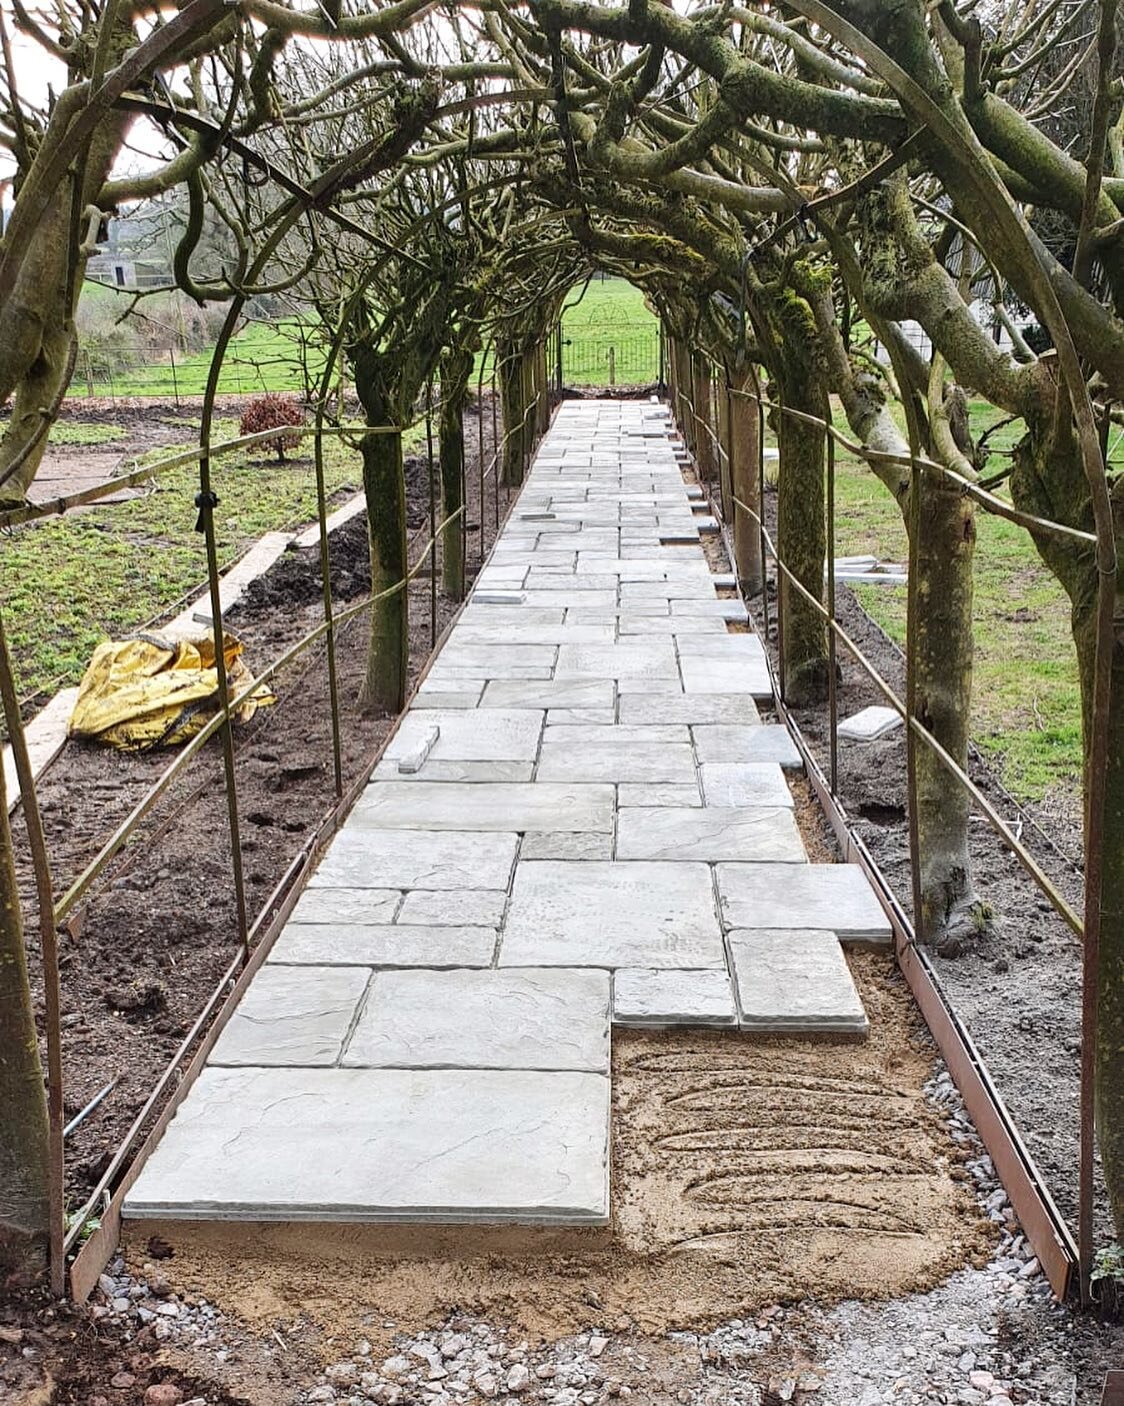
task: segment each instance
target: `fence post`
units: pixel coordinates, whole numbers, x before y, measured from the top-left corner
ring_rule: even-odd
[[[615,349],[611,344],[608,350],[608,378],[610,387],[615,386]]]

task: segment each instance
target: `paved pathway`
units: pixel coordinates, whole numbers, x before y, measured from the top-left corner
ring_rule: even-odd
[[[134,1217],[601,1224],[609,1218],[610,1024],[730,1026],[751,1032],[863,1035],[867,1021],[839,942],[889,940],[885,917],[856,866],[808,865],[782,769],[800,764],[785,730],[761,723],[754,701],[772,698],[760,641],[727,625],[746,618],[741,603],[720,597],[698,540],[704,509],[680,475],[664,409],[652,404],[595,401],[564,404],[476,589],[358,805],[332,846],[125,1204]]]

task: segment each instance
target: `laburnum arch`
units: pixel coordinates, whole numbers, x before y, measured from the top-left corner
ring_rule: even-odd
[[[546,347],[568,290],[599,268],[640,286],[663,324],[671,389],[690,441],[707,418],[714,365],[729,391],[730,463],[709,465],[707,436],[694,443],[703,471],[725,476],[744,588],[763,586],[751,463],[767,417],[780,445],[777,527],[786,697],[814,704],[829,690],[829,630],[824,620],[825,472],[834,411],[903,514],[919,598],[907,645],[911,713],[938,747],[915,746],[916,927],[922,940],[954,949],[992,919],[975,895],[968,855],[969,796],[955,772],[967,769],[972,674],[972,565],[977,511],[1000,510],[1023,526],[1069,596],[1082,689],[1087,857],[1084,929],[1100,1149],[1119,1234],[1124,1231],[1124,667],[1117,637],[1119,478],[1107,449],[1124,401],[1124,128],[1119,7],[1113,1],[1009,6],[869,0],[721,6],[538,0],[457,5],[408,0],[376,9],[334,0],[308,8],[265,0],[195,0],[169,11],[126,3],[64,7],[48,21],[19,2],[0,37],[6,75],[0,138],[10,155],[14,201],[0,248],[0,392],[13,406],[0,446],[0,502],[19,511],[73,374],[77,296],[104,217],[134,201],[164,202],[183,216],[173,279],[190,297],[227,306],[202,423],[203,519],[211,410],[223,355],[247,298],[283,292],[320,331],[327,359],[314,411],[321,426],[331,414],[333,376],[345,365],[370,433],[359,435],[375,594],[364,696],[371,708],[399,708],[406,685],[405,502],[400,428],[433,378],[439,380],[446,590],[465,589],[456,544],[464,406],[474,368],[487,355],[497,370],[506,427],[502,474],[517,485],[546,410]],[[11,1225],[35,1239],[43,1225],[46,1136],[5,807],[0,821],[1,999],[22,1025],[25,1059],[2,1067],[0,1105],[0,1179],[18,1188]],[[1023,427],[1000,500],[987,444],[974,443],[963,408],[968,391],[1016,418]],[[60,79],[47,102],[23,92],[14,38],[52,57]],[[138,177],[121,174],[121,150],[137,122],[165,154]],[[1035,353],[1011,312],[1028,309],[1041,332]],[[919,323],[925,351],[902,328]]]

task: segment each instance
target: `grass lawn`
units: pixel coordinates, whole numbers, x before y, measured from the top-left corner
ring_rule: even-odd
[[[1038,800],[1054,789],[1073,795],[1081,773],[1080,703],[1075,652],[1070,633],[1068,597],[1040,560],[1027,531],[981,510],[977,514],[974,610],[976,645],[973,703],[973,735],[980,746],[994,756],[1006,785],[1017,795]],[[837,550],[840,555],[874,554],[885,560],[905,561],[907,553],[905,529],[897,506],[869,468],[849,455],[837,455]],[[905,642],[906,592],[900,587],[859,586],[855,591],[867,611],[898,643]],[[972,408],[976,432],[1000,418],[993,408],[977,401]],[[1020,433],[1017,424],[992,437],[992,446],[1008,446]]]
[[[185,594],[203,585],[206,575],[203,537],[195,532],[198,471],[191,466],[164,473],[149,494],[129,501],[28,524],[0,540],[0,595],[21,697],[78,682],[98,641],[134,630],[166,611]],[[220,563],[229,565],[266,531],[299,527],[316,517],[315,479],[309,449],[303,462],[278,464],[272,455],[236,453],[220,456],[213,465],[214,486],[221,499],[216,515]],[[362,485],[358,452],[334,439],[325,440],[326,486],[329,494]],[[239,431],[236,420],[216,421],[216,439],[235,437]],[[170,446],[145,457],[151,460],[172,454]],[[415,444],[425,431],[414,429],[406,443]]]
[[[624,279],[594,279],[589,282],[582,297],[580,285],[569,293],[563,312],[563,361],[564,377],[567,384],[606,386],[610,383],[610,347],[614,354],[614,383],[618,385],[649,384],[658,378],[659,336],[658,319],[645,305],[642,292]]]

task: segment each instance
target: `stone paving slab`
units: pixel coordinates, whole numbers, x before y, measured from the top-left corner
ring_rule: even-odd
[[[806,854],[791,808],[766,807],[722,808],[707,805],[703,808],[622,808],[618,822],[616,855],[619,860],[661,860],[665,862],[743,860],[806,864]]]
[[[371,831],[345,827],[334,841],[326,857],[310,880],[310,886],[337,888],[461,889],[469,887],[507,890],[518,844],[517,834],[411,830],[401,831]]]
[[[494,959],[499,925],[454,926],[450,925],[402,923],[388,925],[328,924],[302,924],[290,922],[279,936],[266,963],[291,966],[430,967],[434,968],[489,967]]]
[[[648,968],[622,968],[613,975],[613,1019],[616,1023],[634,1026],[666,1027],[678,1025],[695,1026],[730,1026],[737,1023],[737,1012],[729,975],[723,970],[655,970]]]
[[[609,785],[579,785],[541,782],[519,784],[457,783],[420,787],[407,782],[373,781],[365,790],[354,812],[359,827],[386,829],[458,830],[470,825],[473,830],[519,832],[549,828],[556,831],[613,831],[614,790]]]
[[[655,968],[725,968],[725,954],[715,908],[710,868],[702,863],[527,862],[517,869],[499,956],[500,966],[647,966]]]
[[[841,940],[889,944],[892,934],[887,918],[862,870],[855,864],[777,865],[762,863],[718,864],[717,881],[724,922],[730,929],[832,929]]]
[[[403,901],[403,893],[400,889],[350,888],[320,888],[310,887],[302,894],[288,920],[292,924],[340,923],[358,925],[387,924],[393,922]]]
[[[862,1037],[869,1030],[866,1014],[835,932],[800,928],[779,930],[732,931],[728,938],[738,996],[741,1027],[747,1030],[786,1034],[844,1034]]]
[[[672,695],[654,695],[622,688],[619,701],[620,722],[631,724],[686,723],[691,725],[718,724],[747,726],[759,723],[759,714],[753,699],[745,695],[695,693]]]
[[[699,769],[705,802],[710,807],[745,807],[750,806],[793,807],[794,801],[781,767],[775,763],[703,763]]]
[[[721,724],[692,725],[692,736],[699,763],[749,764],[774,762],[788,769],[802,769],[803,761],[786,728],[776,725],[745,726]]]
[[[430,782],[460,784],[493,784],[529,782],[533,778],[535,766],[533,761],[448,761],[429,758],[417,772],[404,773],[400,771],[398,761],[383,759],[372,773],[373,780],[389,780],[403,782]]]
[[[461,1068],[580,1070],[609,1073],[610,981],[605,971],[572,969],[447,971],[416,970],[377,973],[341,1061],[346,1067]]]
[[[213,1065],[296,1066],[330,1066],[336,1064],[369,981],[371,972],[361,967],[314,967],[299,969],[266,966],[256,975],[218,1039],[208,1060]],[[326,931],[318,925],[313,931],[319,933]]]
[[[608,1220],[608,1158],[609,1080],[602,1074],[508,1070],[208,1069],[204,1070],[126,1199],[126,1215],[146,1218],[346,1221],[603,1224]]]
[[[420,743],[430,727],[437,726],[440,735],[429,753],[429,761],[535,761],[544,716],[531,710],[490,710],[486,713],[467,715],[459,711],[449,712],[420,707],[410,710],[384,753],[384,760],[395,761]]]

